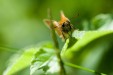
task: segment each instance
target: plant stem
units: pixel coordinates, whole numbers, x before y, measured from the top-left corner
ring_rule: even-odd
[[[11,52],[18,52],[16,51],[20,49],[8,47],[4,46],[0,46],[1,51],[2,50],[5,50]]]
[[[64,65],[60,55],[59,45],[58,42],[55,32],[52,20],[52,15],[50,9],[48,9],[48,16],[50,20],[51,35],[54,43],[54,44],[56,52],[57,57],[59,61],[60,69],[59,75],[66,75]]]
[[[48,11],[48,15],[50,22],[51,34],[54,44],[55,48],[58,48],[59,50],[59,45],[57,39],[54,28],[52,20],[52,14],[49,8]]]
[[[90,72],[95,73],[95,75],[105,75],[107,74],[97,72],[94,70],[89,69],[84,67],[73,64],[72,63],[64,62],[64,64],[71,67],[76,68]]]

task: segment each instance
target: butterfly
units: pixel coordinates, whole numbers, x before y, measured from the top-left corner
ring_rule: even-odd
[[[54,29],[59,36],[64,40],[65,40],[70,37],[72,37],[72,33],[74,30],[75,29],[73,25],[71,24],[69,19],[64,15],[63,11],[62,10],[60,14],[61,18],[60,21],[58,21],[52,20],[53,26]],[[52,27],[50,27],[51,21],[47,19],[46,19],[44,21],[46,25],[50,28]]]

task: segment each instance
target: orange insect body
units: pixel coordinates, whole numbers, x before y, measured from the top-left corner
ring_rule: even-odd
[[[65,17],[64,13],[62,11],[61,13],[61,20],[58,22],[54,20],[52,21],[54,26],[54,28],[56,32],[61,38],[66,40],[68,38],[71,36],[71,33],[74,29],[72,24],[71,26],[69,19]],[[50,29],[50,20],[45,20],[45,22]]]
[[[61,20],[59,21],[59,25],[61,25],[65,22],[70,20],[69,19],[65,17],[64,13],[62,11],[61,14]]]

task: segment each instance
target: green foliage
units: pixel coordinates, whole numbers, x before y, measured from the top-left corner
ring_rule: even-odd
[[[65,67],[67,75],[92,75],[96,74],[94,72],[98,74],[105,75],[101,73],[104,73],[109,75],[113,75],[113,58],[112,60],[113,54],[113,7],[113,0],[43,0],[0,0],[0,75],[26,75],[26,72],[29,73],[29,67],[30,69],[30,74],[33,75],[45,75],[43,74],[50,75],[58,75],[59,69],[58,59],[56,56],[55,49],[51,43],[46,43],[45,41],[51,40],[49,35],[49,31],[46,27],[42,21],[42,19],[45,19],[47,14],[46,13],[48,7],[53,10],[52,11],[53,15],[53,19],[56,20],[59,18],[59,14],[60,10],[63,10],[65,14],[70,20],[73,25],[78,29],[82,31],[75,30],[73,33],[73,38],[70,38],[66,40],[63,47],[59,46],[63,49],[59,51],[61,51],[61,56],[63,60]],[[42,40],[44,44],[39,44],[39,46],[34,47],[26,49],[26,45],[28,47],[32,45],[34,45],[38,42],[41,42]],[[76,14],[79,14],[76,19]],[[24,70],[28,70],[23,73]],[[24,48],[23,50],[20,48]],[[68,65],[66,64],[68,61]],[[90,70],[91,74],[88,70]],[[17,50],[14,49],[17,48]],[[61,40],[60,43],[61,45]]]
[[[55,75],[55,73],[58,73],[59,69],[58,60],[56,56],[55,57],[55,53],[53,49],[47,48],[41,47],[43,48],[41,48],[38,50],[37,51],[35,54],[33,59],[31,63],[30,71],[30,75],[45,75],[43,74],[50,75]]]
[[[92,19],[91,23],[93,27],[93,29],[102,30],[113,30],[113,26],[112,23],[113,25],[112,15],[110,14],[102,14],[98,15],[94,18]]]
[[[92,31],[81,31],[75,30],[73,33],[72,38],[67,39],[61,51],[61,56],[63,60],[65,66],[66,72],[69,75],[92,75],[96,74],[103,75],[107,74],[112,75],[113,69],[113,60],[109,57],[113,57],[112,53],[113,53],[112,48],[113,50],[113,23],[112,25],[113,21],[112,18],[108,15],[98,15],[90,21],[90,22],[92,26],[96,30]],[[60,70],[59,61],[59,60],[56,55],[55,49],[51,43],[47,43],[45,42],[42,44],[38,44],[40,45],[35,47],[37,48],[32,47],[34,48],[25,49],[23,52],[20,53],[20,51],[13,55],[10,59],[9,64],[5,71],[3,75],[8,75],[17,74],[17,73],[25,68],[30,66],[30,75],[58,75]],[[108,66],[106,68],[106,62]],[[88,72],[93,72],[91,73]],[[110,61],[110,65],[109,63]]]
[[[78,39],[78,41],[71,48],[68,49],[66,48],[65,50],[70,52],[73,53],[74,50],[76,52],[82,49],[83,47],[87,45],[90,45],[91,42],[96,41],[96,38],[97,40],[100,38],[106,39],[106,40],[104,40],[103,42],[106,42],[106,40],[108,41],[111,41],[112,39],[111,37],[113,36],[111,36],[113,34],[113,31],[76,31],[73,33],[73,37],[74,37]],[[69,39],[67,40],[66,44],[69,42]],[[109,38],[110,40],[106,39],[106,37]],[[67,47],[67,46],[64,46],[64,47]],[[67,53],[71,55],[70,53]],[[98,40],[101,41],[101,40]],[[108,36],[108,37],[107,36]],[[105,38],[104,38],[105,37]],[[110,38],[111,38],[111,39]],[[67,50],[66,49],[67,49]],[[71,52],[72,51],[72,52]],[[69,57],[69,56],[68,57]]]
[[[32,48],[30,49],[25,50],[23,53],[18,52],[18,53],[13,55],[10,60],[9,65],[6,70],[5,70],[3,75],[11,75],[29,66],[31,62],[32,57],[33,59],[33,55],[36,51],[36,50]]]
[[[107,15],[99,15],[95,17],[91,22],[92,25],[95,25],[92,27],[94,27],[98,30],[92,31],[74,31],[73,36],[74,37],[79,40],[74,44],[74,45],[69,48],[68,49],[69,40],[69,38],[66,42],[64,46],[61,54],[63,58],[67,61],[71,63],[77,64],[81,66],[87,67],[88,68],[93,69],[99,72],[102,72],[107,74],[112,75],[113,66],[111,66],[109,65],[112,65],[113,61],[113,60],[109,58],[113,56],[113,55],[112,55],[108,53],[113,53],[112,48],[113,50],[113,38],[112,40],[113,34],[113,23],[112,25],[113,20],[112,20],[111,16]],[[79,75],[94,75],[87,72],[85,72],[82,70],[76,70],[78,71],[74,73],[77,73]],[[106,62],[110,62],[107,64],[106,66]],[[105,18],[100,18],[103,16]],[[99,66],[100,65],[102,66]],[[109,69],[108,67],[109,66]]]

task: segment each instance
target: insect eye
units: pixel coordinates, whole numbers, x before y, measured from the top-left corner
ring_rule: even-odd
[[[63,23],[62,27],[65,27],[65,24]]]

